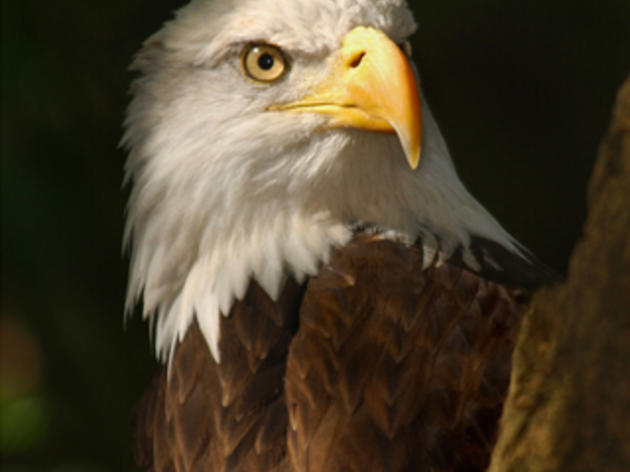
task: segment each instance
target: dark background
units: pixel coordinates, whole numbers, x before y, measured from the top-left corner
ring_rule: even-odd
[[[127,263],[120,255],[125,191],[120,190],[125,154],[118,148],[130,74],[125,69],[143,39],[156,30],[183,1],[111,0],[106,2],[2,0],[2,272],[0,418],[3,471],[132,471],[129,423],[133,406],[155,370],[145,324],[134,318],[123,332],[122,310]],[[414,39],[414,56],[419,64],[425,91],[450,145],[463,181],[515,236],[557,270],[564,272],[585,215],[585,189],[600,139],[606,127],[617,88],[630,71],[630,0],[572,1],[418,1],[412,4],[420,27]]]

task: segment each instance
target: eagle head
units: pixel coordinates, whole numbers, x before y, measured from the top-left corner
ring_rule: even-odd
[[[127,305],[128,311],[141,299],[144,315],[156,322],[156,350],[164,361],[195,318],[214,356],[218,360],[219,321],[245,293],[251,280],[256,280],[272,298],[277,297],[287,276],[299,281],[316,274],[333,249],[348,242],[354,225],[374,225],[385,236],[409,242],[420,240],[427,259],[446,259],[456,252],[474,269],[483,264],[470,249],[472,237],[484,238],[517,255],[520,250],[514,241],[466,190],[456,174],[446,146],[418,84],[418,74],[406,46],[417,25],[404,0],[194,0],[144,44],[131,68],[140,73],[132,88],[133,97],[127,113],[124,143],[129,150],[125,179],[134,182],[128,205],[126,241],[132,250]]]

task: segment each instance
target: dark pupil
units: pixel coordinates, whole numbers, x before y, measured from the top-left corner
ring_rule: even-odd
[[[273,67],[274,63],[274,59],[270,54],[266,53],[264,53],[259,57],[258,62],[259,67],[263,70],[269,70]]]

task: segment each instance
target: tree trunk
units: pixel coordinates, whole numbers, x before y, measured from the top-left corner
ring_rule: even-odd
[[[564,283],[537,293],[525,318],[514,355],[510,389],[501,424],[500,436],[492,458],[489,472],[528,471],[579,471],[630,472],[630,78],[619,92],[610,127],[601,145],[588,192],[588,213],[583,240],[577,244],[571,259],[568,280]]]

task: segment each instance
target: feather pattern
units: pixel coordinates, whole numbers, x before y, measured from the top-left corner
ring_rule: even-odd
[[[527,292],[488,281],[465,268],[449,263],[425,268],[421,247],[388,241],[369,233],[360,233],[345,247],[336,251],[329,263],[302,288],[290,279],[276,303],[255,283],[251,284],[245,298],[234,305],[229,317],[220,319],[222,363],[217,364],[207,348],[198,324],[194,323],[174,352],[170,380],[163,370],[141,403],[136,427],[136,459],[143,468],[154,472],[227,471],[270,471],[301,472],[334,471],[391,472],[413,470],[452,471],[483,471],[488,461],[509,379],[511,352]]]

